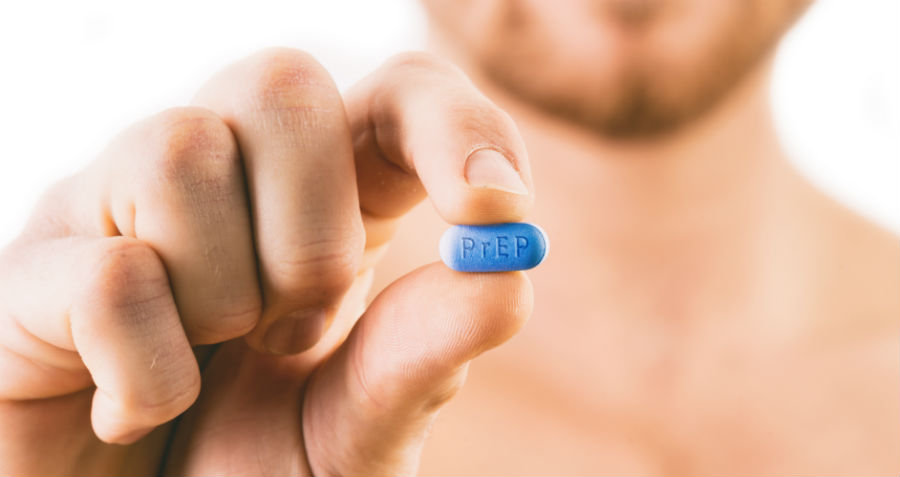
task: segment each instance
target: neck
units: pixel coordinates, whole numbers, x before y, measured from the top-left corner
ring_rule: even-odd
[[[765,207],[773,205],[768,199],[781,188],[775,181],[782,179],[790,168],[776,137],[767,101],[767,67],[763,67],[732,93],[727,100],[701,118],[669,136],[640,141],[618,141],[609,139],[554,117],[549,117],[501,94],[493,97],[516,118],[526,140],[535,168],[538,193],[564,193],[568,200],[575,198],[584,205],[583,210],[595,217],[595,235],[609,240],[611,246],[619,241],[648,240],[653,236],[662,243],[671,243],[672,238],[691,239],[701,242],[762,225],[754,221],[767,219]]]
[[[560,118],[550,116],[505,93],[469,68],[475,82],[492,99],[515,118],[529,150],[538,198],[534,219],[545,225],[557,254],[566,255],[566,249],[582,251],[568,257],[572,262],[601,263],[610,275],[604,278],[611,284],[625,277],[640,287],[639,299],[654,298],[668,314],[679,309],[684,315],[719,314],[725,309],[745,308],[748,301],[759,300],[760,275],[773,271],[770,256],[781,257],[792,232],[791,219],[804,215],[797,210],[808,190],[787,161],[774,129],[768,101],[768,79],[771,61],[766,61],[712,110],[670,136],[639,141],[615,141]]]

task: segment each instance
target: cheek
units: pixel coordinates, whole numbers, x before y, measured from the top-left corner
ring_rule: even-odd
[[[421,0],[428,14],[429,23],[450,36],[450,41],[462,43],[471,49],[490,41],[493,37],[497,36],[498,24],[502,21],[503,11],[507,9],[507,1],[455,0]]]
[[[748,3],[741,1],[699,0],[685,0],[676,3],[648,34],[637,56],[641,59],[638,69],[652,87],[657,101],[676,108],[679,103],[690,103],[700,100],[699,96],[716,93],[712,91],[726,82],[745,61],[747,43],[756,41],[758,21]]]
[[[644,55],[668,69],[691,68],[697,66],[696,62],[709,50],[719,44],[732,42],[733,38],[745,33],[736,20],[740,19],[743,2],[726,0],[682,0],[671,4],[648,32],[642,45]],[[747,17],[742,20],[748,22],[753,19]]]

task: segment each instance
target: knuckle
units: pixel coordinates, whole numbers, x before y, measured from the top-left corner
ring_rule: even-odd
[[[433,72],[455,76],[462,76],[462,72],[454,64],[447,60],[430,53],[419,51],[410,51],[397,54],[389,58],[384,64],[384,68],[391,72],[399,72],[406,75],[410,70]]]
[[[350,286],[355,278],[361,264],[363,248],[362,241],[342,236],[340,239],[325,239],[298,247],[290,256],[279,258],[274,274],[288,283],[292,284],[307,297],[328,301],[337,295],[343,294]]]
[[[260,299],[256,299],[253,303],[243,307],[239,306],[233,306],[216,313],[209,313],[209,319],[192,321],[187,331],[190,342],[195,345],[219,343],[243,336],[249,333],[258,323],[262,313],[262,303]]]
[[[99,251],[95,269],[87,285],[88,289],[86,295],[95,300],[114,306],[124,307],[140,302],[150,301],[169,294],[167,276],[159,258],[151,248],[137,240],[123,237],[106,239],[104,244]]]
[[[256,108],[262,110],[293,110],[314,112],[335,109],[340,103],[340,97],[329,74],[310,54],[300,50],[281,48],[265,49],[256,54],[253,63],[253,84],[249,87]]]
[[[228,339],[243,335],[250,332],[256,325],[262,313],[262,300],[258,298],[244,307],[240,307],[234,306],[220,313],[218,322],[223,330],[230,335],[225,339]]]
[[[518,129],[512,117],[482,94],[468,79],[464,72],[447,60],[423,52],[406,52],[389,59],[385,66],[387,73],[381,77],[381,85],[374,101],[386,111],[393,114],[399,114],[390,105],[399,104],[410,105],[414,108],[428,108],[424,110],[413,109],[417,112],[432,115],[435,108],[440,112],[439,120],[443,126],[489,143],[504,144],[518,141]],[[427,91],[427,101],[404,101],[404,98],[418,97],[415,91]],[[429,92],[437,89],[441,91],[439,96]]]
[[[489,103],[471,102],[455,102],[448,105],[448,116],[462,132],[483,137],[485,141],[503,143],[505,138],[509,137],[516,129],[515,124],[506,112]]]
[[[156,118],[154,130],[156,141],[156,148],[152,160],[153,168],[164,183],[194,187],[200,184],[220,185],[224,187],[224,182],[229,182],[239,168],[239,162],[236,142],[230,130],[223,120],[210,111],[201,108],[192,107],[171,109],[159,114]]]
[[[491,103],[487,107],[486,116],[490,117],[495,129],[505,137],[518,140],[519,136],[518,127],[515,121],[510,114]]]

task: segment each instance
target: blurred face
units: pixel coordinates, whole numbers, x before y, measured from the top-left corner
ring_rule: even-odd
[[[548,111],[590,127],[606,135],[616,137],[650,136],[670,131],[700,115],[724,96],[769,53],[784,32],[811,0],[425,0],[435,26],[468,55],[489,78],[513,94]]]

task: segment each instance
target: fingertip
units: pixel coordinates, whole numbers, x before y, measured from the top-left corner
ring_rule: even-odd
[[[420,268],[395,281],[376,298],[343,346],[313,377],[304,402],[304,425],[307,435],[327,436],[316,440],[308,447],[311,466],[317,474],[414,474],[423,442],[438,410],[457,393],[464,384],[470,360],[486,350],[508,340],[527,320],[532,308],[532,290],[530,280],[523,272],[481,273],[460,273],[436,262]]]
[[[451,270],[441,262],[435,262],[416,270],[398,280],[377,297],[367,313],[377,317],[383,314],[382,307],[387,306],[392,310],[393,320],[416,320],[416,328],[403,329],[403,338],[430,343],[427,355],[419,356],[407,355],[402,358],[417,364],[418,371],[425,375],[434,374],[439,375],[448,370],[453,370],[482,353],[508,340],[525,325],[533,310],[533,290],[529,277],[522,271],[483,273],[468,273]]]
[[[520,194],[504,190],[470,185],[461,180],[438,191],[434,186],[429,192],[429,196],[436,210],[443,220],[453,225],[483,225],[500,223],[517,222],[524,220],[529,214],[534,202],[532,193]]]
[[[461,275],[460,280],[471,281],[469,285],[481,298],[478,313],[479,320],[474,328],[478,333],[477,345],[473,347],[472,358],[509,340],[526,324],[533,311],[533,289],[531,281],[527,274],[521,271],[477,273],[458,272],[447,269],[454,274]]]
[[[365,139],[357,142],[357,154],[361,203],[366,210],[395,216],[404,212],[421,199],[421,195],[405,177],[418,177],[441,216],[453,224],[481,224],[516,221],[526,217],[533,203],[533,186],[525,144],[512,117],[479,92],[455,67],[421,54],[399,56],[352,91],[347,102],[355,137]],[[381,203],[388,200],[390,207]]]
[[[137,441],[157,427],[170,421],[187,410],[199,398],[200,388],[200,378],[199,369],[195,365],[196,375],[190,382],[183,382],[176,386],[170,386],[170,383],[145,383],[155,389],[143,389],[119,390],[113,393],[98,387],[94,392],[91,409],[91,422],[94,432],[102,442],[117,444],[130,444]],[[158,389],[166,389],[168,387],[172,388],[159,393]]]
[[[109,444],[128,445],[133,444],[140,440],[149,434],[154,428],[146,428],[144,429],[138,429],[125,434],[112,437],[105,439],[101,437],[101,440]]]
[[[93,397],[91,416],[92,427],[96,436],[103,442],[110,444],[128,445],[137,441],[153,430],[153,426],[138,425],[128,422],[116,400],[98,388]]]
[[[478,144],[465,153],[457,160],[433,160],[419,167],[417,171],[429,196],[439,215],[448,223],[478,225],[521,221],[529,214],[534,203],[533,185],[527,165],[527,158],[520,157],[523,153],[515,154],[497,146]]]

